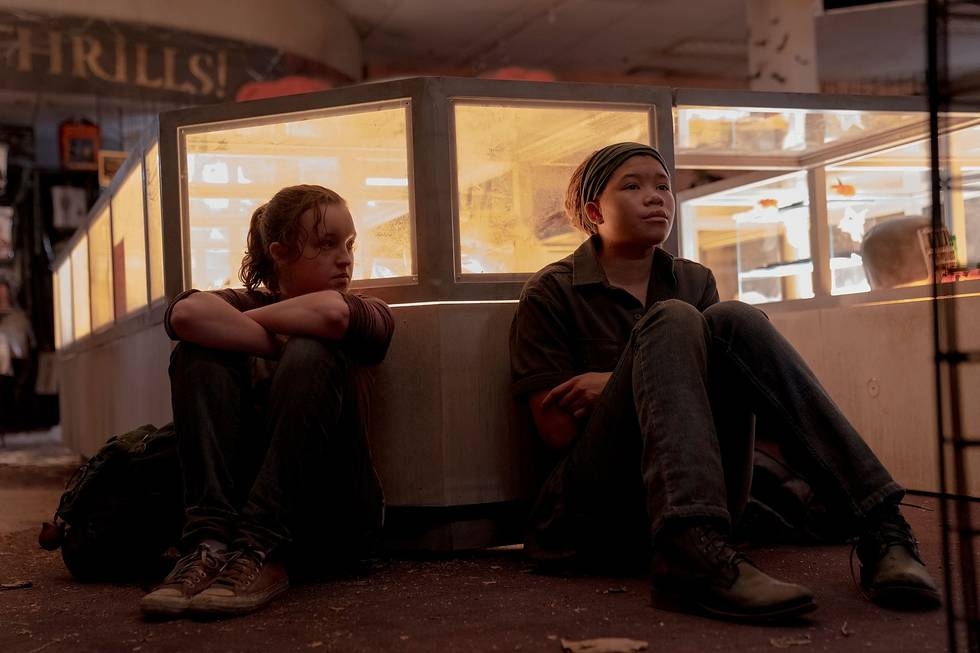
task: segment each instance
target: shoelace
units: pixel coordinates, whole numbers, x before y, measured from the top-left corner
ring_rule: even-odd
[[[227,559],[225,568],[214,584],[230,587],[236,587],[247,584],[252,581],[263,563],[263,557],[259,553],[248,550],[239,550],[230,554]]]
[[[730,546],[725,538],[719,533],[713,529],[701,527],[695,527],[695,532],[697,535],[698,542],[702,544],[709,555],[713,558],[720,561],[726,565],[730,565],[742,560],[746,560],[746,557]]]
[[[171,582],[177,583],[194,582],[201,574],[202,566],[205,571],[217,571],[224,563],[222,557],[206,545],[200,545],[197,550],[185,556],[178,561],[170,576]]]

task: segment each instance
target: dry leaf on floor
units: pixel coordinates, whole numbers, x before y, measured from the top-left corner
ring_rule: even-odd
[[[780,648],[788,648],[794,646],[808,645],[812,643],[811,637],[808,633],[802,636],[791,636],[775,638],[770,638],[770,643],[773,647]]]
[[[561,642],[562,650],[571,653],[633,653],[646,650],[649,642],[622,638],[603,638],[575,641],[562,638]]]
[[[18,589],[31,588],[34,584],[30,581],[13,581],[15,582],[4,583],[0,583],[0,590],[13,590]]]

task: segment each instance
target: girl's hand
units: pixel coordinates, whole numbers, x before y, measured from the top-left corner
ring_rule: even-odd
[[[598,398],[602,393],[612,373],[587,372],[576,376],[552,389],[544,398],[542,402],[542,409],[555,406],[579,419],[586,417],[591,413]]]

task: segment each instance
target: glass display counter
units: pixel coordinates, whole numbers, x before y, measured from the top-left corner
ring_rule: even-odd
[[[722,298],[761,303],[860,293],[909,286],[930,284],[930,163],[928,147],[928,116],[922,101],[912,98],[845,98],[764,94],[679,91],[675,113],[678,169],[696,171],[699,185],[678,190],[681,251],[685,257],[703,262],[714,270]],[[980,115],[951,115],[945,149],[952,185],[963,190],[953,195],[947,222],[959,270],[968,270],[980,264],[980,206],[976,174]],[[808,108],[805,104],[818,104],[829,108]],[[740,99],[747,100],[743,106],[731,106]]]
[[[169,417],[168,355],[170,346],[160,326],[167,301],[186,288],[211,289],[235,286],[251,214],[283,186],[307,182],[328,186],[347,198],[358,232],[353,287],[389,301],[396,319],[395,340],[380,373],[372,442],[390,505],[439,507],[492,504],[527,498],[526,437],[510,396],[506,334],[521,287],[531,272],[572,252],[583,240],[562,215],[562,198],[571,172],[589,153],[609,143],[631,139],[658,146],[673,172],[680,211],[666,250],[703,262],[714,270],[722,297],[778,306],[827,306],[828,300],[889,291],[889,285],[921,285],[922,276],[899,281],[867,270],[876,246],[895,253],[896,231],[919,257],[930,242],[915,220],[929,214],[925,106],[918,99],[838,97],[513,81],[423,78],[355,86],[319,93],[162,113],[158,131],[132,155],[55,266],[55,318],[63,382],[63,431],[78,450],[90,454],[108,435]],[[952,123],[950,155],[959,189],[947,220],[961,268],[976,264],[980,251],[980,118],[961,114]],[[111,403],[144,386],[149,400]],[[110,388],[85,383],[95,374],[112,376]]]

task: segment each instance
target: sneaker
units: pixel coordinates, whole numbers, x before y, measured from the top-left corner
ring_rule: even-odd
[[[141,599],[140,608],[143,614],[149,616],[178,616],[188,608],[191,597],[209,586],[219,574],[225,563],[225,552],[213,549],[209,544],[201,543],[194,551],[179,559],[172,570],[159,585]]]
[[[216,615],[231,615],[247,613],[260,608],[288,589],[289,584],[284,565],[278,561],[268,561],[264,553],[251,549],[241,549],[230,554],[223,570],[210,586],[193,597],[190,602],[189,610],[196,613]]]
[[[817,608],[812,592],[804,586],[780,581],[765,574],[752,564],[746,557],[732,548],[721,533],[707,525],[697,525],[663,537],[664,541],[655,547],[653,557],[653,598],[654,606],[702,613],[714,618],[753,622],[784,620],[800,616]]]
[[[880,508],[869,519],[870,523],[858,540],[856,550],[861,567],[861,584],[873,602],[883,607],[902,610],[931,610],[940,607],[941,599],[937,585],[926,569],[920,555],[916,540],[908,523],[899,511],[898,506],[889,504]]]

